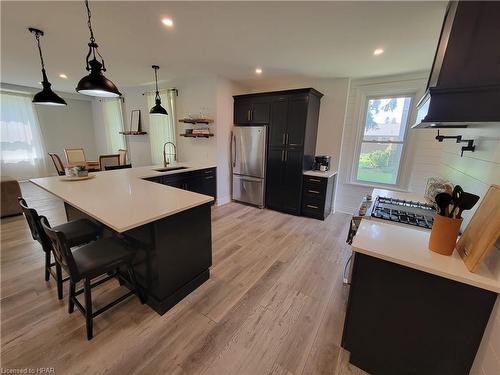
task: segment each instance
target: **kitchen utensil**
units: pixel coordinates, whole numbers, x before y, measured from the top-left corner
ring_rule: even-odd
[[[469,210],[473,208],[474,206],[478,201],[480,197],[474,194],[466,192],[463,192],[460,205],[458,207],[459,209],[456,218],[461,218],[461,215],[464,210]]]
[[[445,192],[443,192],[436,195],[435,198],[436,203],[439,208],[439,214],[443,216],[447,216],[447,210],[452,201],[452,196]]]
[[[456,185],[453,190],[452,195],[452,200],[453,206],[448,216],[453,219],[455,211],[461,203],[461,200],[464,192],[460,185]]]
[[[490,249],[494,248],[494,245],[500,236],[500,185],[491,185],[481,203],[468,224],[458,242],[456,247],[468,269],[473,273]]]

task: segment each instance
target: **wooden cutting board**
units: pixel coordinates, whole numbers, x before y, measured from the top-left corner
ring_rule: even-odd
[[[491,185],[482,201],[458,242],[456,247],[468,269],[472,272],[474,272],[488,252],[496,242],[500,235],[500,185]]]

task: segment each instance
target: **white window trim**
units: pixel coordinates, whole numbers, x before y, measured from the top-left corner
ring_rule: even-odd
[[[423,93],[421,82],[412,80],[411,81],[393,82],[368,85],[358,87],[358,93],[355,106],[357,114],[353,117],[357,119],[354,125],[356,126],[354,142],[354,149],[352,155],[352,161],[348,183],[352,185],[395,190],[407,191],[409,185],[410,175],[409,161],[412,151],[410,129],[416,118],[416,104]],[[364,132],[367,102],[370,98],[383,96],[386,97],[407,96],[411,97],[410,110],[406,127],[403,146],[396,184],[386,184],[357,180],[357,170]]]

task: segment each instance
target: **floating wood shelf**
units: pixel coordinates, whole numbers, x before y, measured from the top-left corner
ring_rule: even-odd
[[[147,134],[147,132],[141,131],[123,131],[119,132],[119,134],[126,135],[143,135]]]
[[[214,120],[210,119],[205,119],[201,118],[195,119],[187,118],[183,118],[185,119],[179,119],[179,122],[193,124],[209,124],[214,122]]]
[[[184,137],[201,138],[207,138],[212,137],[215,135],[213,134],[181,134],[179,135]]]

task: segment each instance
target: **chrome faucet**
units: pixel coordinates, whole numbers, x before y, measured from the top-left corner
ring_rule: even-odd
[[[172,145],[174,149],[174,153],[168,155],[173,155],[174,157],[174,162],[178,161],[177,160],[176,146],[175,145],[173,142],[165,142],[163,146],[163,155],[164,167],[167,167],[169,163],[166,156],[166,146],[170,144]]]

